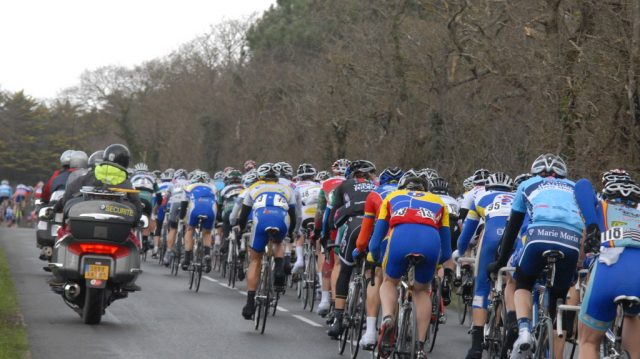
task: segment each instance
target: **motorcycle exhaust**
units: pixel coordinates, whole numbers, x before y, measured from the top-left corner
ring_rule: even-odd
[[[75,299],[79,296],[81,289],[79,285],[75,283],[66,283],[64,287],[64,295],[66,299],[71,301]]]

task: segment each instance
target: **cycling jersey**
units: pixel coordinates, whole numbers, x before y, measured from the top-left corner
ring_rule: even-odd
[[[304,226],[303,222],[308,222],[315,218],[316,211],[321,189],[319,182],[304,180],[297,183],[294,191],[296,195],[296,206],[297,226],[296,231],[300,234],[300,229]]]
[[[362,221],[361,229],[357,239],[356,246],[361,254],[365,252],[372,234],[376,218],[379,212],[380,207],[383,201],[387,196],[390,193],[397,190],[397,184],[386,184],[379,187],[367,195],[364,211],[364,217]],[[384,254],[380,253],[376,258],[382,258]],[[386,246],[382,245],[380,249],[384,250]]]
[[[458,252],[464,253],[481,219],[484,219],[485,225],[479,247],[476,268],[477,278],[476,276],[474,296],[472,304],[474,308],[479,308],[486,309],[488,304],[488,298],[491,287],[491,283],[487,273],[487,267],[493,261],[511,210],[511,204],[514,198],[514,194],[509,192],[500,191],[486,190],[477,197],[472,205],[464,222],[462,232],[458,240]]]
[[[335,176],[326,180],[321,183],[321,190],[319,194],[315,220],[315,225],[316,231],[320,230],[322,235],[329,235],[335,237],[335,232],[331,231],[327,228],[328,224],[329,213],[331,200],[330,201],[330,196],[334,189],[344,181],[346,177],[340,176]]]
[[[264,252],[269,239],[267,232],[268,228],[277,228],[278,232],[273,239],[280,240],[284,239],[289,231],[291,220],[290,215],[295,208],[295,200],[292,188],[275,182],[267,182],[259,181],[247,189],[243,201],[243,206],[251,208],[253,212],[252,217],[253,222],[250,247],[257,252]],[[243,222],[247,219],[243,217],[244,209],[240,217],[241,226],[245,227]],[[292,219],[295,221],[295,214]]]
[[[18,185],[13,195],[13,199],[16,203],[20,203],[21,202],[28,197],[30,192],[28,187],[27,187],[23,185]],[[0,197],[2,197],[1,192],[0,193]]]
[[[194,183],[185,186],[184,191],[189,203],[188,206],[186,218],[190,227],[195,227],[198,223],[198,216],[204,215],[208,217],[202,222],[203,229],[208,230],[212,229],[216,216],[216,188],[209,184],[199,183]]]
[[[344,181],[334,189],[333,195],[333,199],[331,203],[331,213],[329,219],[329,228],[338,227],[351,216],[360,216],[364,215],[364,210],[366,199],[369,193],[377,188],[376,184],[371,180],[360,178],[352,178]]]
[[[462,200],[460,203],[460,208],[463,209],[469,210],[473,205],[477,197],[479,197],[485,190],[484,186],[475,186],[475,187],[468,191],[463,194]]]
[[[226,217],[231,213],[236,202],[236,198],[244,191],[244,186],[241,184],[231,184],[224,187],[220,193],[218,197],[218,203],[221,213],[222,217]]]
[[[406,272],[408,264],[406,258],[410,254],[422,255],[423,259],[416,267],[415,280],[421,283],[429,283],[433,277],[437,263],[442,263],[451,257],[449,218],[447,207],[438,196],[430,193],[418,191],[398,190],[388,194],[382,202],[369,246],[370,251],[375,259],[380,251],[379,247],[382,240],[388,233],[389,239],[383,261],[383,267],[386,274],[393,278],[399,278]]]

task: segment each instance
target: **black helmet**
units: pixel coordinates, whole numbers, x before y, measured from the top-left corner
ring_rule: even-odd
[[[431,192],[435,194],[444,195],[448,195],[449,190],[449,186],[447,181],[444,178],[438,177],[429,181],[429,192]]]
[[[130,152],[128,148],[124,145],[120,144],[112,144],[107,147],[104,151],[103,156],[103,160],[109,162],[117,164],[125,168],[129,167],[130,156]]]
[[[488,178],[490,174],[490,172],[486,169],[479,169],[474,172],[473,177],[473,184],[477,186],[481,186],[485,185],[487,177]]]
[[[427,191],[428,187],[428,183],[424,178],[410,174],[411,173],[406,173],[400,180],[398,183],[398,189],[404,189],[412,191]]]
[[[371,173],[376,171],[376,169],[375,165],[371,162],[367,160],[356,160],[351,163],[349,168],[349,172],[352,176],[353,175],[357,173],[365,173],[363,174]]]

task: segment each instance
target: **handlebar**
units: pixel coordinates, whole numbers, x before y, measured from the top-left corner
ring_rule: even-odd
[[[504,274],[508,273],[507,272],[511,273],[515,272],[515,267],[503,267],[498,270],[498,271],[495,288],[496,292],[500,293],[502,290],[503,273]]]

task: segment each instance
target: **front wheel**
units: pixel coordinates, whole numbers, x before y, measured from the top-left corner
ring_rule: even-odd
[[[538,329],[535,350],[534,359],[554,359],[553,336],[553,327],[551,319],[546,318],[540,324]]]
[[[86,288],[85,299],[83,308],[82,313],[82,317],[85,324],[95,325],[100,323],[104,310],[104,289],[96,288]]]

